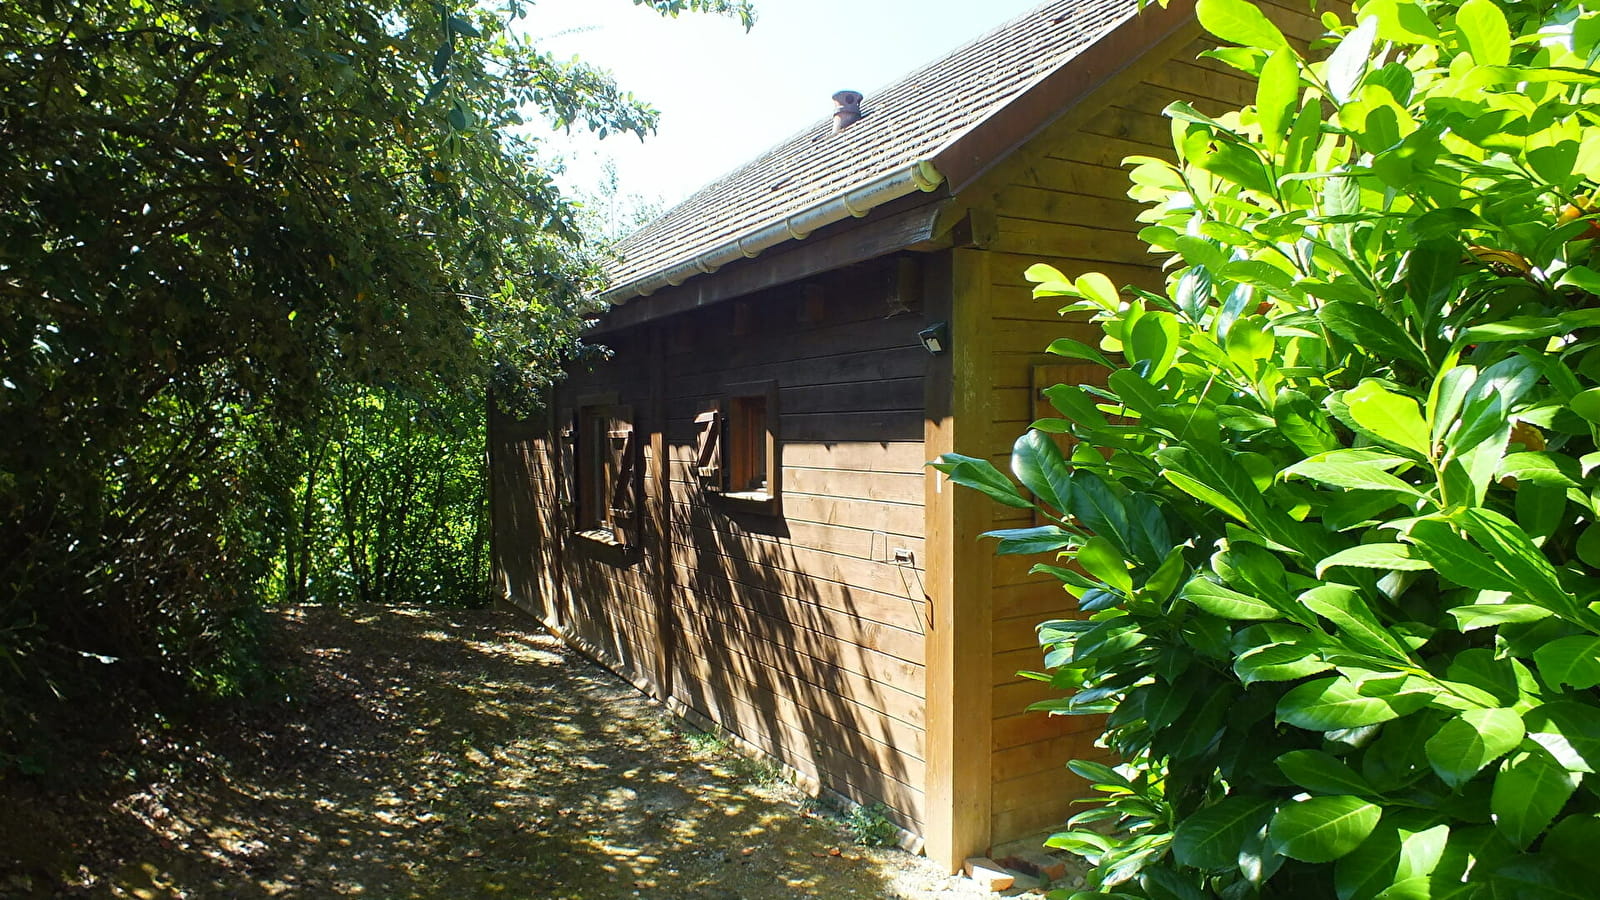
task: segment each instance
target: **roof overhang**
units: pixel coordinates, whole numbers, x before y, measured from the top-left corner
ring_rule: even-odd
[[[929,154],[860,186],[832,196],[795,213],[765,223],[719,245],[614,286],[598,295],[613,306],[592,331],[608,331],[682,310],[759,289],[722,288],[692,291],[693,300],[683,300],[674,289],[672,302],[653,301],[639,306],[662,307],[662,311],[636,312],[629,301],[682,285],[698,276],[714,274],[729,264],[754,258],[785,243],[803,240],[816,231],[870,215],[874,210],[916,194],[942,190],[947,197],[957,195],[1148,52],[1194,22],[1194,0],[1174,0],[1166,7],[1151,5],[1115,25],[1094,42],[1037,78],[1034,82]],[[931,231],[904,245],[882,247],[880,254],[936,238]],[[779,283],[766,278],[745,276],[741,281]],[[861,261],[864,257],[838,262],[838,267]],[[625,303],[633,314],[622,314]]]
[[[904,250],[929,251],[951,245],[962,231],[963,218],[952,218],[953,202],[948,197],[907,195],[898,201],[885,203],[858,221],[845,220],[826,227],[804,241],[793,241],[763,256],[760,261],[740,260],[716,273],[715,277],[696,278],[686,284],[666,288],[647,302],[634,302],[611,307],[587,332],[593,334],[611,332],[701,308]]]
[[[944,178],[928,161],[918,160],[844,193],[833,196],[793,214],[768,222],[718,246],[657,272],[614,287],[602,293],[598,298],[618,306],[636,297],[648,296],[665,287],[676,287],[696,275],[713,273],[728,263],[756,257],[766,250],[784,242],[804,239],[817,230],[851,218],[863,218],[876,208],[918,192],[934,192]]]

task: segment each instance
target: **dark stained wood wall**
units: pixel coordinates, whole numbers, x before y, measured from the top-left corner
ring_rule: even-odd
[[[641,436],[642,489],[646,498],[659,493],[655,449],[647,437],[658,426],[652,414],[649,335],[622,335],[611,344],[612,359],[566,384],[542,417],[532,422],[514,422],[497,415],[492,419],[490,440],[495,478],[493,499],[497,567],[495,576],[505,597],[649,693],[659,694],[664,683],[658,664],[661,657],[654,588],[664,564],[647,533],[638,549],[628,550],[578,536],[568,511],[559,500],[562,482],[568,478],[553,431],[580,406],[624,404],[633,407],[633,425]]]
[[[918,311],[895,313],[890,301],[908,289],[896,260],[886,259],[602,337],[615,355],[591,372],[575,373],[559,389],[556,407],[570,410],[586,396],[633,405],[641,434],[661,430],[662,483],[653,457],[645,460],[646,490],[662,529],[646,525],[640,550],[628,555],[575,538],[552,501],[555,478],[547,426],[501,427],[496,436],[496,511],[508,597],[644,688],[713,721],[819,783],[862,803],[884,803],[903,826],[918,833],[924,816],[923,381],[929,358],[915,336],[926,323]],[[704,491],[693,473],[697,415],[733,384],[776,380],[782,495],[779,515]],[[911,565],[893,563],[896,549],[911,552]],[[654,402],[663,416],[646,420]]]

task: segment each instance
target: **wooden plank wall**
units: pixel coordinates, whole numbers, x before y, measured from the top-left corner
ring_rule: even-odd
[[[886,804],[906,828],[919,833],[924,813],[923,646],[923,380],[929,359],[915,338],[925,321],[919,314],[890,315],[889,295],[899,289],[894,263],[887,259],[674,319],[667,335],[667,414],[672,479],[673,609],[683,646],[672,684],[675,697],[787,764],[858,802]],[[730,384],[770,380],[778,382],[782,515],[743,510],[735,501],[707,496],[691,473],[695,415]],[[910,550],[914,564],[892,563],[894,549]]]
[[[1121,161],[1132,154],[1172,159],[1170,121],[1160,113],[1171,102],[1184,99],[1202,111],[1216,113],[1251,101],[1253,83],[1218,62],[1196,58],[1206,45],[1191,28],[1144,66],[1099,92],[977,185],[974,191],[996,215],[995,237],[988,246],[991,361],[991,431],[984,447],[962,452],[989,456],[1003,471],[1008,468],[1010,445],[1036,416],[1033,368],[1066,362],[1041,353],[1051,338],[1068,336],[1096,344],[1099,331],[1083,323],[1064,322],[1056,313],[1058,303],[1034,299],[1022,272],[1036,261],[1052,264],[1071,277],[1098,270],[1117,282],[1159,291],[1164,283],[1159,261],[1137,237],[1139,205],[1125,195],[1130,182]],[[1105,758],[1096,746],[1101,720],[1025,712],[1028,704],[1057,695],[1048,685],[1019,677],[1016,672],[1042,666],[1034,629],[1041,621],[1073,614],[1073,603],[1055,580],[1026,574],[1037,558],[1014,557],[995,560],[992,591],[992,757],[991,840],[997,844],[1059,825],[1072,812],[1071,801],[1087,790],[1063,765],[1072,758]],[[1023,527],[1035,524],[1030,514],[994,505],[990,528]]]
[[[560,387],[541,422],[514,424],[496,416],[491,442],[495,475],[494,503],[497,576],[506,598],[645,691],[660,696],[664,680],[659,676],[660,644],[654,592],[660,556],[645,529],[640,548],[625,550],[574,535],[575,524],[559,501],[564,474],[552,428],[580,405],[630,404],[636,431],[645,438],[653,431],[649,335],[625,334],[610,344],[611,359],[590,371],[575,373]],[[659,494],[653,443],[641,439],[642,486],[645,498]]]
[[[927,323],[916,311],[891,316],[890,295],[901,289],[895,260],[881,260],[603,337],[614,350],[612,360],[568,379],[557,392],[564,409],[585,395],[615,393],[617,402],[633,405],[641,434],[663,429],[663,441],[645,443],[646,495],[666,516],[659,539],[647,523],[643,548],[625,562],[566,534],[559,511],[553,509],[548,438],[497,441],[497,489],[526,496],[496,506],[504,540],[515,540],[520,554],[502,567],[511,595],[585,650],[659,697],[683,704],[828,788],[862,803],[884,803],[901,825],[919,834],[924,816],[924,648],[923,381],[929,358],[915,336]],[[696,441],[695,416],[733,383],[777,381],[782,513],[774,515],[704,492],[691,467]],[[662,446],[666,485],[655,482],[651,446]],[[652,389],[661,391],[662,421],[647,423]],[[655,674],[662,647],[672,663],[664,681]],[[530,546],[534,531],[562,552]],[[912,565],[893,563],[896,549],[911,551]]]

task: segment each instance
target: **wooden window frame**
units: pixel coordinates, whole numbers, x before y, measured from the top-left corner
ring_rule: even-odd
[[[567,458],[571,460],[569,499],[573,534],[584,539],[616,547],[636,547],[640,531],[642,473],[640,440],[631,405],[597,403],[577,407],[565,434]]]
[[[718,443],[718,463],[717,495],[723,502],[762,512],[778,512],[782,502],[782,461],[779,457],[779,434],[778,381],[748,381],[728,386],[728,390],[714,405],[722,432],[715,437]],[[747,486],[757,473],[758,468],[763,479],[758,488],[739,487],[739,479],[745,479]],[[762,412],[759,422],[750,421],[749,408],[758,406]]]

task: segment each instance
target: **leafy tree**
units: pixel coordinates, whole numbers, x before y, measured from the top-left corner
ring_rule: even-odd
[[[266,526],[271,533],[284,535],[266,594],[293,603],[326,602],[481,604],[487,600],[488,542],[484,409],[480,398],[447,395],[425,401],[392,391],[366,392],[346,398],[296,441],[294,461],[280,468],[293,482],[283,486],[282,513]]]
[[[316,438],[352,404],[496,395],[525,409],[576,343],[591,267],[577,250],[573,213],[556,191],[521,118],[530,109],[558,125],[646,135],[656,114],[590,65],[554,60],[513,29],[529,3],[444,5],[420,0],[15,0],[0,6],[0,408],[0,556],[0,695],[13,702],[79,662],[107,660],[122,681],[226,669],[231,634],[279,546],[270,524],[281,520],[306,451],[292,442]],[[635,0],[668,16],[688,10],[752,17],[741,0]]]
[[[1211,54],[1257,79],[1256,104],[1216,118],[1171,105],[1177,164],[1136,158],[1132,196],[1150,203],[1142,238],[1174,259],[1164,296],[1035,266],[1035,292],[1099,323],[1100,347],[1062,338],[1050,351],[1105,366],[1105,382],[1047,390],[1061,417],[1040,421],[1015,444],[1011,465],[1025,492],[983,460],[949,456],[938,467],[1012,505],[1037,505],[1054,524],[995,533],[1001,553],[1057,550],[1077,568],[1047,564],[1085,615],[1040,626],[1050,681],[1074,692],[1044,709],[1108,715],[1105,740],[1123,764],[1073,763],[1105,799],[1050,841],[1095,863],[1091,888],[1072,897],[1544,898],[1589,896],[1599,868],[1592,849],[1600,835],[1600,443],[1600,277],[1592,194],[1600,180],[1600,15],[1571,0],[1369,0],[1355,5],[1353,25],[1328,14],[1331,52],[1303,56],[1246,0],[1199,0],[1200,23],[1228,46]]]

